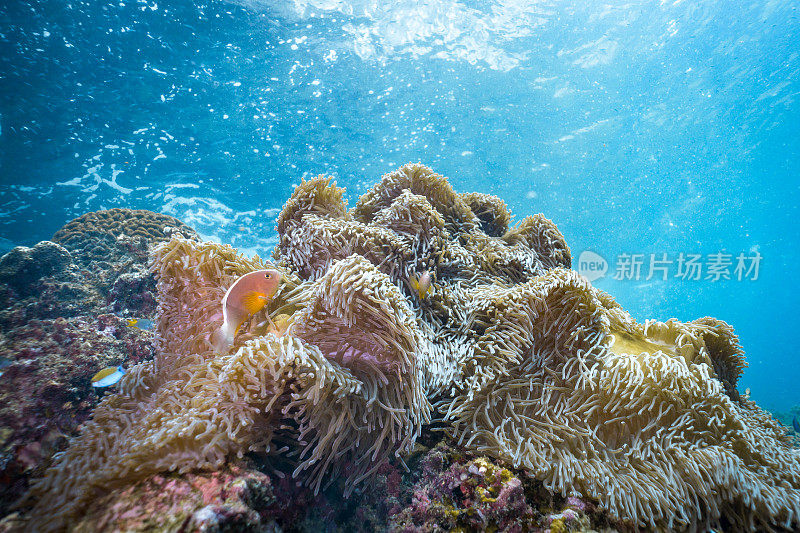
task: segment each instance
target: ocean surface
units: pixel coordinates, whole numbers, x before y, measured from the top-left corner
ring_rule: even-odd
[[[276,242],[275,217],[299,180],[322,173],[335,176],[352,203],[386,172],[418,160],[449,177],[457,192],[483,191],[503,198],[517,218],[541,212],[556,223],[572,248],[575,268],[593,278],[639,320],[715,316],[734,325],[751,364],[740,383],[762,407],[783,410],[800,403],[798,272],[800,268],[800,8],[791,0],[727,2],[707,1],[459,1],[399,2],[327,0],[204,2],[179,1],[8,1],[0,3],[0,252],[49,238],[63,223],[88,211],[114,207],[146,208],[176,216],[210,239],[227,242],[248,253],[268,255]]]

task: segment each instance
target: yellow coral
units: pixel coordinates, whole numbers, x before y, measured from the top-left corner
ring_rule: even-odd
[[[552,521],[550,525],[550,533],[565,533],[569,531],[569,528],[565,524],[564,518],[559,518]]]
[[[514,476],[508,469],[497,466],[484,457],[475,460],[471,463],[481,475],[488,487],[477,486],[476,491],[484,502],[494,502],[499,494],[502,485],[509,482]]]

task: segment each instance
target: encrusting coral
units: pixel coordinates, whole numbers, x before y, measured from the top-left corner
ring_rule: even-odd
[[[54,234],[51,240],[65,247],[78,262],[90,266],[108,261],[108,257],[125,253],[139,254],[147,257],[148,247],[168,239],[174,234],[180,234],[187,238],[198,239],[197,232],[172,216],[147,210],[135,210],[124,208],[113,208],[87,213],[68,222]]]
[[[107,234],[116,238],[122,235],[130,237],[141,237],[151,241],[160,241],[168,239],[175,232],[179,232],[187,238],[198,238],[194,230],[177,219],[171,216],[147,210],[134,210],[123,208],[113,208],[85,214],[71,221],[56,232],[51,240],[66,246],[72,250],[85,246],[93,241],[92,234]]]
[[[393,516],[388,529],[393,532],[424,531],[488,531],[507,532],[536,530],[535,511],[526,500],[525,488],[520,479],[507,469],[493,463],[484,457],[469,460],[453,461],[444,446],[438,446],[424,456],[416,472],[418,479],[412,488],[413,492],[410,505]]]
[[[35,517],[56,516],[59,522],[33,522],[42,529],[69,526],[95,492],[122,486],[159,472],[211,468],[248,451],[282,454],[295,464],[294,475],[317,489],[341,474],[349,491],[375,474],[388,458],[407,455],[426,423],[437,422],[459,445],[527,470],[554,492],[597,499],[614,519],[644,528],[693,529],[724,526],[742,529],[800,528],[800,451],[792,448],[783,428],[735,389],[745,360],[732,329],[717,319],[636,323],[612,298],[569,269],[571,251],[553,223],[538,214],[512,227],[504,202],[486,194],[456,194],[446,179],[417,163],[388,174],[349,211],[341,190],[326,177],[315,178],[299,185],[278,218],[279,243],[274,257],[287,280],[268,307],[243,326],[227,354],[214,353],[208,339],[221,320],[219,300],[237,276],[268,266],[262,259],[241,257],[231,247],[174,237],[156,249],[152,265],[158,276],[158,354],[154,361],[137,365],[122,379],[119,393],[107,396],[81,434],[31,491]],[[433,273],[433,290],[424,299],[412,290],[408,278],[426,269]],[[281,338],[269,333],[266,313],[292,317],[288,331]]]
[[[8,513],[11,506],[28,488],[29,481],[40,476],[49,465],[53,454],[63,450],[82,422],[90,416],[102,392],[91,386],[90,377],[106,366],[128,365],[153,358],[153,332],[130,326],[119,314],[140,319],[154,318],[156,308],[154,276],[147,271],[148,245],[159,239],[164,240],[165,230],[127,238],[122,232],[138,227],[137,216],[126,220],[124,215],[117,219],[122,229],[118,234],[98,232],[97,220],[90,221],[83,232],[80,221],[94,218],[85,216],[64,226],[72,229],[57,232],[83,235],[68,248],[46,240],[31,247],[16,247],[0,258],[0,517]],[[176,219],[138,210],[138,219],[179,223]],[[102,261],[87,261],[86,251],[103,249]],[[4,531],[1,517],[0,531]]]

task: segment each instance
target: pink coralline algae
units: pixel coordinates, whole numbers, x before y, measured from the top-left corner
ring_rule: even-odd
[[[414,486],[411,504],[392,518],[390,530],[398,532],[415,532],[460,530],[479,531],[485,530],[513,532],[530,530],[536,526],[536,516],[534,510],[527,502],[522,481],[511,471],[483,457],[479,457],[466,461],[456,461],[445,469],[441,468],[453,458],[446,448],[440,446],[430,452],[420,463],[421,477]]]
[[[81,232],[80,237],[60,243],[44,241],[30,247],[17,247],[0,258],[0,354],[4,367],[0,376],[0,516],[7,514],[12,504],[27,490],[29,478],[41,475],[54,453],[63,450],[82,422],[88,418],[104,392],[91,388],[90,377],[105,366],[128,365],[151,359],[154,353],[153,332],[128,327],[126,317],[155,318],[155,280],[146,267],[149,246],[157,240],[145,232],[130,235],[95,232]],[[102,248],[102,255],[88,253]]]
[[[387,516],[383,498],[390,500],[381,481],[377,482],[381,489],[371,492],[369,497],[345,499],[335,487],[318,496],[286,477],[270,476],[258,470],[248,459],[237,464],[229,464],[217,471],[209,472],[202,471],[180,475],[175,474],[155,475],[133,485],[121,487],[92,502],[73,530],[79,532],[109,531],[252,532],[309,531],[330,531],[367,532],[385,530]],[[393,468],[387,465],[378,478],[392,477]]]
[[[276,502],[275,490],[269,477],[257,471],[244,469],[239,466],[230,466],[219,471],[181,475],[156,475],[136,484],[112,492],[94,501],[74,529],[76,531],[206,531],[277,531],[273,514],[279,511]]]
[[[102,394],[92,390],[90,379],[93,374],[106,366],[149,359],[153,357],[152,333],[127,327],[123,318],[103,313],[95,318],[83,317],[31,320],[26,325],[0,332],[0,352],[9,362],[0,380],[0,488],[0,511],[4,510],[26,488],[29,475],[39,475],[53,453],[65,447],[67,439],[90,414]]]
[[[448,531],[537,532],[542,533],[627,531],[625,524],[611,523],[592,501],[576,497],[563,498],[546,490],[541,483],[524,471],[509,468],[496,461],[467,454],[442,442],[432,448],[419,454],[409,464],[412,473],[406,475],[398,490],[400,506],[390,509],[387,529],[392,532],[421,533]]]

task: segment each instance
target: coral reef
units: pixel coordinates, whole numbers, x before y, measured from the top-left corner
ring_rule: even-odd
[[[119,255],[121,250],[129,252],[136,251],[143,253],[146,259],[148,246],[168,239],[174,234],[182,234],[185,238],[198,239],[197,233],[193,229],[171,216],[146,210],[134,210],[123,208],[114,208],[85,214],[67,223],[53,235],[52,241],[60,244],[70,251],[78,261],[87,264],[108,261],[109,256]]]
[[[276,492],[269,477],[253,469],[247,469],[237,466],[228,466],[215,472],[165,476],[155,475],[123,489],[106,494],[92,502],[72,530],[89,532],[101,530],[142,531],[148,530],[175,531],[182,529],[186,531],[279,531],[271,514],[276,514]]]
[[[106,396],[69,449],[58,458],[53,476],[45,477],[35,488],[39,503],[67,517],[74,516],[98,492],[157,472],[221,466],[228,456],[277,448],[271,438],[275,428],[287,426],[289,437],[279,441],[296,446],[297,473],[319,488],[325,473],[336,473],[346,463],[350,486],[373,473],[390,453],[408,450],[429,414],[412,355],[416,347],[415,328],[411,312],[396,286],[362,258],[354,257],[340,262],[316,283],[302,285],[275,298],[297,311],[293,327],[298,334],[277,339],[271,335],[240,334],[235,351],[215,355],[207,339],[219,323],[219,304],[226,286],[240,275],[265,266],[261,259],[245,260],[228,247],[176,238],[156,249],[159,270],[159,351],[154,362],[133,367],[120,383],[120,394]],[[332,332],[345,335],[348,330],[355,332],[352,343],[327,344]],[[328,350],[328,359],[312,341]],[[364,313],[353,314],[351,305]],[[368,334],[369,345],[361,345]]]
[[[440,442],[430,449],[419,445],[409,460],[410,472],[400,481],[382,484],[379,493],[385,495],[382,502],[390,519],[383,529],[394,532],[469,531],[614,531],[626,529],[623,524],[615,524],[597,508],[596,502],[572,496],[565,498],[547,491],[541,483],[524,470],[515,469],[499,461]],[[360,501],[361,508],[371,508],[372,503],[365,497]]]
[[[155,278],[148,268],[148,255],[151,248],[174,234],[179,234],[196,239],[196,233],[173,217],[142,210],[113,209],[88,214],[69,222],[53,236],[53,242],[44,241],[31,248],[17,247],[0,258],[0,331],[23,325],[34,319],[97,315],[107,311],[130,316],[153,316],[155,309]]]
[[[413,495],[410,505],[392,517],[389,529],[393,531],[442,531],[465,530],[473,531],[490,530],[500,532],[530,530],[537,526],[537,518],[533,508],[527,502],[522,481],[509,470],[497,465],[483,457],[461,462],[453,461],[448,468],[444,464],[451,462],[446,451],[441,449],[427,454],[420,467],[420,478],[414,486]]]
[[[10,286],[18,292],[24,294],[28,294],[34,283],[41,278],[64,270],[73,262],[70,254],[64,247],[49,241],[44,241],[36,244],[33,248],[23,247],[16,247],[0,258],[0,283],[4,283]]]
[[[596,510],[621,528],[775,530],[800,528],[800,452],[793,448],[784,428],[735,389],[745,358],[731,327],[717,319],[637,323],[611,298],[570,269],[570,249],[553,223],[538,214],[510,227],[511,216],[501,200],[487,195],[455,193],[447,180],[418,163],[388,174],[349,211],[340,189],[326,177],[314,178],[299,185],[278,218],[279,243],[273,257],[287,280],[269,306],[242,327],[228,353],[215,353],[208,338],[221,321],[219,303],[227,287],[240,275],[268,266],[261,258],[247,259],[226,246],[175,236],[156,247],[152,263],[158,279],[157,353],[154,360],[134,366],[121,382],[118,393],[106,396],[83,429],[30,491],[31,527],[46,530],[74,526],[97,495],[124,488],[161,473],[215,469],[255,452],[268,464],[286,464],[290,473],[317,493],[338,482],[346,496],[410,457],[424,429],[434,425],[473,457],[433,473],[404,511],[399,491],[391,507],[396,528],[494,528],[509,530],[540,527],[561,531],[586,528]],[[533,507],[522,478],[528,476],[568,505],[554,505],[545,515]],[[410,289],[409,278],[425,269],[433,273],[433,289],[425,299]],[[292,325],[280,339],[268,331],[268,316],[289,315]]]
[[[155,318],[155,279],[146,266],[148,248],[166,235],[163,231],[116,239],[114,248],[108,248],[102,262],[82,262],[82,246],[93,248],[92,238],[106,239],[95,220],[87,231],[80,232],[82,216],[58,233],[83,235],[69,239],[68,249],[58,243],[43,241],[30,248],[17,247],[0,258],[0,354],[4,365],[0,383],[0,515],[27,489],[30,476],[40,476],[49,463],[52,455],[66,447],[68,439],[89,416],[102,395],[90,387],[90,376],[107,365],[132,364],[151,359],[155,353],[153,332],[127,327],[127,321],[110,313],[142,318]],[[122,226],[134,227],[146,212],[134,212],[138,216]],[[153,212],[148,228],[161,217]],[[164,221],[186,228],[170,217]],[[128,246],[132,238],[138,239],[135,246]]]
[[[95,318],[84,317],[31,320],[25,325],[0,334],[0,353],[10,361],[0,378],[0,474],[5,482],[0,489],[0,509],[6,509],[26,488],[30,475],[40,475],[53,453],[65,447],[67,437],[77,432],[78,426],[88,418],[99,399],[90,384],[90,377],[103,367],[124,363],[130,364],[152,359],[154,352],[153,333],[127,327],[125,320],[113,315],[103,314]]]
[[[270,478],[254,469],[231,465],[214,472],[179,475],[155,475],[117,491],[106,493],[94,500],[71,529],[76,532],[119,531],[200,531],[210,532],[229,531],[277,532],[282,530],[276,526],[275,518],[283,519],[284,511],[278,503],[278,498],[286,499],[292,496],[274,485]],[[25,522],[17,516],[12,515],[0,522],[0,532],[25,528]]]

